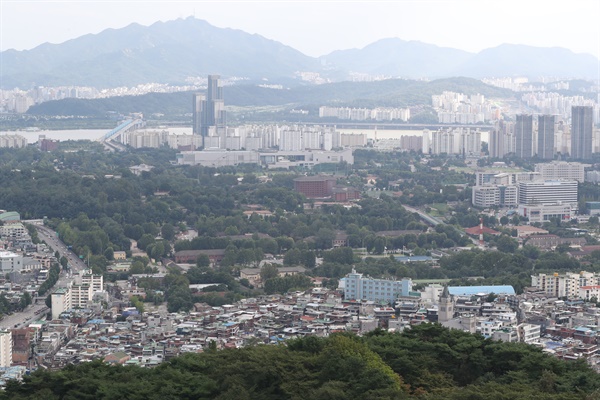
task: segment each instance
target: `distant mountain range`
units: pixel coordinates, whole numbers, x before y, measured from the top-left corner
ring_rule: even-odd
[[[0,53],[0,62],[2,70],[1,85],[4,89],[18,87],[26,89],[36,86],[77,85],[103,87],[132,86],[143,83],[155,82],[176,84],[183,83],[186,77],[218,73],[225,77],[230,76],[246,77],[255,82],[261,81],[293,83],[297,71],[317,72],[334,81],[346,80],[351,72],[403,78],[438,78],[456,76],[479,78],[489,76],[551,76],[589,78],[597,76],[598,60],[589,54],[577,54],[563,48],[543,48],[507,44],[484,50],[476,54],[414,41],[405,41],[398,39],[383,39],[360,49],[339,50],[318,58],[310,57],[279,42],[233,29],[216,28],[205,21],[190,17],[146,26],[133,24],[121,29],[109,29],[97,34],[90,34],[59,44],[43,44],[31,50],[20,51],[8,50]]]

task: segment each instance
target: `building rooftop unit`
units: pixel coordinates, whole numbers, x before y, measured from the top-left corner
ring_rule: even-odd
[[[515,295],[515,290],[512,286],[508,285],[491,285],[487,286],[449,286],[448,289],[450,295],[457,296],[464,296],[483,295],[492,294],[490,293],[505,295]]]

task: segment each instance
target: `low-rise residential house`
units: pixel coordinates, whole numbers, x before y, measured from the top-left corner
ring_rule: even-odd
[[[117,364],[124,365],[127,361],[131,360],[131,356],[130,356],[126,353],[122,351],[118,351],[120,352],[115,352],[110,354],[105,357],[103,361],[110,364]]]

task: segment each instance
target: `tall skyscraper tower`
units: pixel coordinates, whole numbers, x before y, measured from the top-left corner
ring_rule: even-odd
[[[528,159],[532,157],[533,135],[533,116],[531,115],[520,114],[516,116],[515,132],[516,142],[515,150],[517,157]]]
[[[203,94],[195,93],[193,96],[193,103],[192,107],[193,113],[193,135],[201,135],[202,125],[201,120],[202,122],[203,117],[202,117],[206,103],[206,98]]]
[[[541,159],[549,160],[553,159],[554,155],[555,122],[555,116],[551,115],[540,115],[538,118],[537,157]]]
[[[592,154],[593,115],[593,106],[573,106],[572,109],[571,145],[571,158],[576,159],[590,159]]]
[[[224,140],[226,128],[226,114],[223,95],[223,89],[219,75],[209,75],[208,78],[207,92],[206,96],[199,94],[194,94],[193,101],[193,134],[203,136],[203,148],[206,144],[206,137],[220,137]]]

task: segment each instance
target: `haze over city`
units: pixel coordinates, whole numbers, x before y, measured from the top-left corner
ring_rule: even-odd
[[[16,49],[21,50],[30,49],[47,42],[59,43],[90,33],[98,33],[109,28],[121,28],[132,23],[149,25],[155,22],[195,16],[219,27],[238,29],[279,41],[311,56],[320,56],[336,50],[363,47],[382,38],[395,37],[476,52],[505,43],[530,45],[544,47],[563,47],[578,53],[600,54],[600,26],[596,23],[600,15],[600,3],[594,0],[560,1],[521,1],[487,2],[463,0],[459,1],[377,1],[373,2],[321,1],[317,2],[279,1],[179,1],[172,2],[110,1],[25,1],[3,0],[0,4],[0,50]]]

